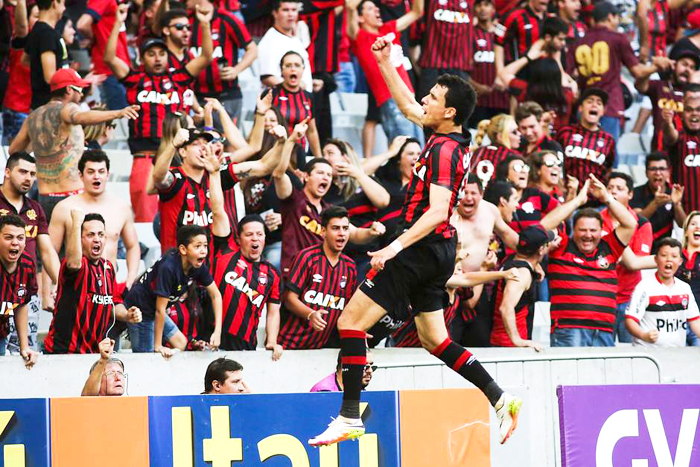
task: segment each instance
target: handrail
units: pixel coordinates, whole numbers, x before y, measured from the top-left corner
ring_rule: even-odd
[[[516,357],[493,357],[479,358],[479,362],[483,364],[514,363],[520,362],[524,363],[528,362],[549,361],[576,360],[611,359],[618,359],[641,358],[651,361],[657,368],[660,383],[661,381],[661,366],[659,361],[654,357],[645,353],[624,353],[622,354],[616,354],[606,355],[602,354],[578,356],[568,355],[554,355],[550,356],[544,355],[538,355],[515,358]],[[438,360],[432,361],[398,363],[378,364],[376,369],[408,368],[413,367],[421,367],[442,366],[446,364]]]

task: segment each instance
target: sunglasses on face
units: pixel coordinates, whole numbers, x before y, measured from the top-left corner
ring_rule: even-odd
[[[225,137],[221,136],[217,137],[216,137],[211,140],[211,143],[221,143],[222,145],[226,145],[227,141],[227,140]]]
[[[377,370],[378,366],[376,365],[367,364],[364,368],[364,371],[369,371],[369,370],[373,371],[373,372]]]
[[[646,170],[653,172],[663,172],[668,170],[668,168],[666,167],[650,167]]]
[[[515,172],[520,173],[526,173],[530,171],[530,167],[528,165],[520,164],[512,167]]]
[[[83,88],[76,86],[72,85],[68,86],[74,91],[80,94],[84,93],[83,92]]]
[[[108,130],[109,129],[113,129],[112,130],[116,129],[117,125],[114,123],[107,125]]]
[[[188,31],[191,30],[191,26],[188,24],[172,24],[174,25],[170,25],[170,27],[174,28],[179,31],[188,30]]]
[[[544,162],[543,160],[543,165],[549,168],[555,167],[559,167],[561,166],[560,162],[553,160],[545,160]]]

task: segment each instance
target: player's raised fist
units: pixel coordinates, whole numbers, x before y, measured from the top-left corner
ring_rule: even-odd
[[[388,61],[390,57],[392,42],[386,37],[378,37],[372,46],[372,51],[377,62]]]

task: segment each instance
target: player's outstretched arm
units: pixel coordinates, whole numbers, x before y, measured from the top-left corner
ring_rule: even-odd
[[[421,105],[415,99],[414,94],[406,85],[391,62],[390,58],[390,54],[392,43],[385,37],[379,37],[372,46],[372,50],[384,80],[390,90],[392,97],[403,114],[410,120],[420,126],[422,126],[421,119],[423,112]]]

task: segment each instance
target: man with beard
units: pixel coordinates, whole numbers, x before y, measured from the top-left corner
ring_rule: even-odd
[[[664,144],[668,149],[668,153],[672,169],[672,181],[686,188],[682,200],[682,206],[686,213],[700,209],[700,197],[697,190],[700,185],[700,150],[698,146],[700,142],[700,95],[695,92],[686,92],[683,103],[682,122],[681,128],[678,129],[674,120],[674,111],[665,108],[661,113],[664,120],[663,133]]]
[[[652,143],[653,151],[664,151],[665,147],[663,143],[663,110],[670,110],[673,114],[674,123],[680,125],[683,108],[683,88],[689,81],[692,74],[699,69],[700,57],[690,50],[682,49],[672,57],[675,62],[670,72],[665,79],[649,80],[649,76],[638,80],[634,83],[637,90],[649,96],[652,102],[652,113],[654,132]]]
[[[100,213],[106,221],[105,256],[113,265],[117,264],[117,253],[119,237],[123,240],[126,251],[126,260],[127,268],[126,287],[130,288],[137,276],[141,253],[130,207],[127,201],[106,192],[106,187],[109,176],[110,160],[102,150],[88,150],[82,156],[78,165],[80,176],[84,186],[84,192],[69,197],[59,203],[56,207],[49,226],[49,235],[56,251],[60,251],[63,246],[64,240],[70,227],[70,213],[73,208],[78,208],[86,212]]]
[[[120,30],[124,23],[128,14],[129,4],[123,4],[118,7],[117,16],[105,50],[104,61],[126,88],[128,102],[143,107],[139,117],[129,125],[129,146],[134,158],[130,179],[130,194],[136,222],[151,222],[158,210],[157,198],[147,194],[147,178],[151,174],[154,157],[160,143],[163,125],[159,124],[167,113],[182,112],[187,114],[194,103],[194,93],[191,88],[195,79],[213,59],[213,45],[209,22],[213,14],[198,7],[196,14],[202,28],[203,45],[201,55],[171,73],[168,69],[168,50],[165,42],[158,38],[150,38],[144,41],[140,49],[143,66],[137,70],[132,70],[129,65],[116,55],[117,42]]]
[[[191,37],[191,27],[187,12],[182,9],[172,9],[164,13],[160,20],[162,35],[166,45],[168,54],[168,71],[172,73],[184,67],[193,57],[189,49]]]
[[[678,225],[684,225],[686,214],[681,203],[684,188],[676,183],[671,186],[668,182],[669,178],[669,163],[668,156],[659,152],[648,155],[645,161],[647,182],[635,188],[630,205],[636,212],[649,220],[652,226],[653,238],[652,251],[656,251],[660,239],[670,236],[672,232],[674,219]]]
[[[339,352],[337,362],[336,371],[321,380],[312,387],[310,392],[343,392],[342,371],[342,352]],[[373,355],[371,349],[366,349],[367,359],[361,381],[362,388],[364,391],[370,382],[377,367],[374,363]]]
[[[538,103],[533,101],[522,102],[516,109],[515,118],[519,130],[524,140],[523,144],[520,149],[525,158],[536,152],[545,150],[554,152],[563,161],[563,151],[561,145],[549,137],[543,127],[542,120],[544,111]]]

